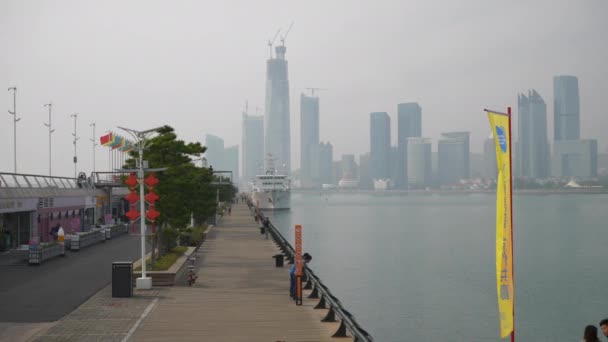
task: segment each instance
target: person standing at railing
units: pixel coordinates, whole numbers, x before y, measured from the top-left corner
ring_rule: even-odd
[[[296,300],[296,277],[295,273],[296,269],[296,264],[294,263],[291,267],[289,271],[290,277],[290,297],[294,300]],[[304,272],[304,269],[308,263],[312,260],[312,256],[308,253],[304,253],[302,257],[303,263],[302,271]]]

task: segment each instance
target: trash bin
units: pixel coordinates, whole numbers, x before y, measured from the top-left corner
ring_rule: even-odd
[[[275,266],[278,267],[283,267],[284,261],[284,255],[282,254],[278,254],[273,256],[274,259],[275,257]]]
[[[261,227],[259,228],[260,230],[260,234],[265,234],[265,227]]]
[[[132,297],[133,293],[133,279],[132,281],[133,273],[133,264],[130,262],[112,262],[112,297]]]

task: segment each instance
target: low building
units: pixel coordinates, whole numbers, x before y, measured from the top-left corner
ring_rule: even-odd
[[[581,179],[589,179],[597,177],[597,141],[592,139],[585,140],[563,140],[555,141],[554,146],[554,151],[552,161],[552,176],[560,178],[565,178],[569,177]]]

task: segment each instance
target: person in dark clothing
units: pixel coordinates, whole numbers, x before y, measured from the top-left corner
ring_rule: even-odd
[[[52,228],[49,234],[50,235],[53,237],[53,240],[57,240],[58,236],[58,232],[60,227],[60,224],[56,224],[58,225],[53,228]]]
[[[596,327],[592,325],[587,325],[584,331],[583,341],[586,342],[600,342],[598,338],[597,332],[598,332]]]
[[[601,320],[599,324],[601,330],[604,335],[604,336],[608,338],[608,318]]]
[[[296,268],[296,263],[294,263],[290,269],[289,271],[290,277],[290,297],[295,300],[297,295],[296,290],[296,274],[295,276]],[[303,271],[306,266],[312,259],[311,255],[307,253],[304,253],[302,257],[303,263]]]

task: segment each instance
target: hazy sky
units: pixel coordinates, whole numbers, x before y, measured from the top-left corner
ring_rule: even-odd
[[[535,87],[548,104],[549,135],[552,140],[553,120],[552,77],[561,73],[579,76],[582,137],[599,139],[599,151],[607,151],[608,111],[604,103],[608,92],[608,0],[524,0],[502,1],[475,0],[457,1],[440,0],[354,1],[319,0],[301,1],[107,1],[44,1],[4,0],[0,2],[0,82],[6,86],[0,101],[3,111],[12,106],[12,96],[6,88],[18,86],[18,141],[19,173],[48,174],[48,130],[43,124],[49,118],[43,104],[53,101],[53,174],[69,176],[73,174],[72,113],[80,113],[78,124],[80,168],[88,173],[92,170],[91,122],[97,122],[97,136],[117,126],[145,129],[165,124],[173,126],[181,137],[189,141],[202,141],[207,132],[224,137],[227,145],[241,144],[241,114],[246,100],[263,113],[268,39],[280,28],[296,22],[286,41],[291,93],[292,164],[295,169],[299,163],[299,94],[307,87],[329,88],[321,93],[321,140],[333,142],[335,160],[343,153],[361,153],[369,150],[369,111],[388,111],[391,117],[392,143],[396,144],[396,109],[399,102],[418,101],[423,109],[423,135],[433,138],[433,151],[440,131],[471,130],[471,151],[482,151],[481,142],[490,132],[483,108],[503,110],[511,104],[516,114],[516,94]],[[6,113],[0,116],[0,171],[13,172],[13,117]],[[97,148],[97,168],[107,168],[107,151]]]

